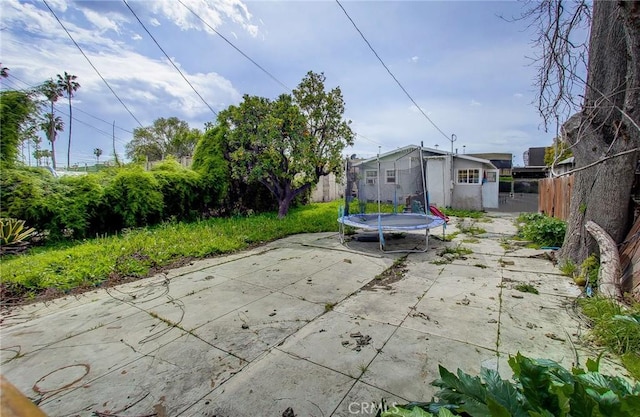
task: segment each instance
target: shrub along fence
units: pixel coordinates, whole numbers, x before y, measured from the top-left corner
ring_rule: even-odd
[[[553,217],[563,220],[567,220],[570,212],[570,202],[573,185],[573,175],[568,175],[555,178],[547,178],[539,180],[539,188],[538,211],[547,215]]]

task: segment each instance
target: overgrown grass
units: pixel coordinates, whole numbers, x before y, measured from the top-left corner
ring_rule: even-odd
[[[454,217],[467,218],[479,219],[484,217],[485,213],[481,211],[471,210],[467,210],[447,208],[441,208],[441,210],[445,215]]]
[[[90,239],[60,246],[34,248],[25,255],[0,258],[2,272],[1,283],[5,292],[14,296],[34,296],[50,287],[64,292],[79,287],[99,286],[109,278],[136,277],[146,277],[153,269],[171,265],[185,259],[200,258],[242,250],[254,244],[270,241],[293,234],[332,231],[337,230],[338,202],[313,204],[290,210],[289,215],[279,220],[274,212],[247,217],[217,218],[189,223],[166,223],[155,227],[131,230],[116,236]]]
[[[578,300],[585,315],[589,317],[592,323],[591,333],[597,343],[601,344],[613,353],[620,356],[623,363],[634,378],[640,380],[640,303],[635,303],[627,309],[611,300],[601,297],[594,297]]]

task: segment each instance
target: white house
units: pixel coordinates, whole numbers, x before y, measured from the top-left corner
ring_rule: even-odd
[[[358,170],[359,179],[358,195],[361,200],[377,201],[378,197],[384,202],[390,202],[402,205],[422,194],[422,190],[426,187],[429,203],[441,207],[450,207],[458,209],[481,210],[488,208],[499,208],[499,171],[489,160],[422,147],[411,145],[353,164]],[[423,167],[420,167],[420,158],[423,162]]]

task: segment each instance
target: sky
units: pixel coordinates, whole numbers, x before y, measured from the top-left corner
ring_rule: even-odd
[[[511,21],[525,10],[524,3],[511,1],[291,1],[187,0],[125,1],[1,0],[0,5],[0,63],[9,69],[10,77],[1,81],[1,89],[25,89],[67,72],[76,75],[81,86],[73,98],[71,164],[94,164],[93,149],[102,148],[102,160],[113,158],[113,124],[115,120],[115,150],[122,159],[135,127],[150,126],[156,118],[174,116],[189,123],[190,128],[204,129],[204,123],[215,121],[216,113],[240,102],[245,94],[274,99],[296,87],[308,71],[324,72],[326,90],[340,86],[346,105],[345,115],[356,134],[355,144],[343,153],[369,157],[411,144],[448,150],[453,146],[460,153],[513,152],[515,165],[523,165],[523,154],[529,147],[550,146],[555,135],[555,125],[546,133],[536,107],[535,77],[537,70],[531,59],[539,53],[531,41],[534,36],[524,21]],[[68,131],[63,131],[56,142],[58,166],[66,165]],[[405,94],[356,30],[349,17],[416,104]],[[63,98],[56,105],[56,113],[68,124],[68,102]],[[79,46],[75,46],[64,27]]]

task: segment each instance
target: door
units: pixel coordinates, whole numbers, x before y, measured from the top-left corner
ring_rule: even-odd
[[[483,169],[482,188],[482,204],[483,208],[499,208],[499,170],[495,169]]]
[[[441,207],[446,207],[450,204],[447,197],[448,188],[446,185],[446,177],[445,173],[447,164],[446,163],[446,157],[427,157],[426,182],[429,199],[429,203]]]

